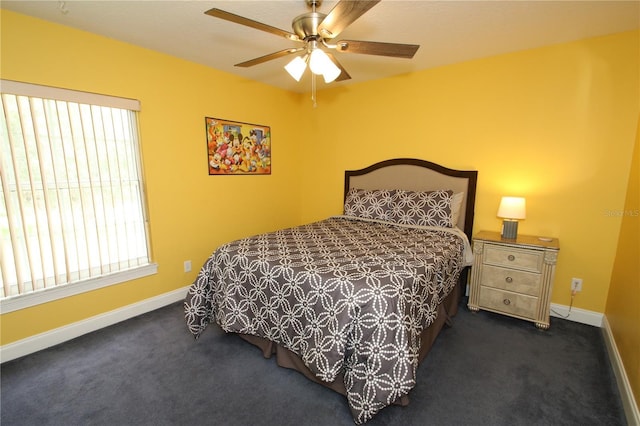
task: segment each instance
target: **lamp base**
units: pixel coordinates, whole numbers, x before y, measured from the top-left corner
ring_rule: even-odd
[[[518,221],[512,220],[504,220],[503,223],[502,232],[501,237],[504,239],[516,239],[517,235]]]

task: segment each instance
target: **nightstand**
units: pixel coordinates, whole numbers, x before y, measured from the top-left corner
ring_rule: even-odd
[[[550,324],[549,319],[550,299],[559,247],[559,242],[557,238],[541,239],[537,236],[518,235],[514,240],[502,239],[499,232],[481,231],[473,239],[474,262],[471,273],[471,282],[468,306],[470,310],[477,311],[481,309],[531,321],[540,329],[548,329]]]

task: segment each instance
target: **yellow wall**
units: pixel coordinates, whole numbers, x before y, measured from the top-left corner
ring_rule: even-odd
[[[638,114],[638,31],[493,57],[346,87],[339,86],[318,92],[318,108],[313,109],[307,95],[300,96],[151,51],[2,10],[0,77],[141,99],[140,123],[145,177],[147,184],[154,260],[160,265],[157,275],[2,316],[2,345],[190,284],[199,266],[217,245],[237,237],[326,217],[341,211],[344,169],[355,169],[383,159],[406,156],[431,160],[449,167],[479,169],[475,229],[499,229],[500,221],[495,215],[500,196],[509,194],[527,196],[529,217],[519,225],[522,233],[559,236],[561,247],[552,302],[569,305],[569,280],[574,276],[584,278],[584,288],[573,306],[604,313],[622,218],[605,215],[624,206]],[[272,125],[274,147],[272,176],[207,177],[205,164],[204,115]],[[182,261],[192,259],[195,272],[183,274]]]
[[[626,373],[635,396],[636,404],[640,407],[640,264],[638,260],[640,256],[640,120],[639,120],[633,157],[632,168],[629,178],[625,204],[621,213],[623,219],[617,249],[605,313],[615,339],[616,345],[622,359]]]
[[[303,220],[308,221],[341,211],[343,170],[360,168],[379,160],[396,157],[413,157],[427,159],[452,168],[477,169],[479,174],[474,231],[500,229],[501,223],[496,214],[501,195],[519,195],[527,198],[527,219],[520,223],[519,231],[524,234],[555,236],[561,241],[552,302],[569,306],[571,277],[583,278],[583,290],[575,299],[575,307],[602,313],[605,307],[622,218],[608,215],[624,206],[639,107],[639,33],[635,31],[482,59],[347,87],[338,87],[318,93],[318,109],[310,113],[313,120],[311,127],[317,135],[315,145],[306,145],[303,155],[308,165],[322,168],[324,178],[320,181],[307,174],[303,187]]]
[[[298,116],[300,96],[192,63],[130,45],[3,10],[1,16],[1,59],[0,74],[2,78],[139,99],[142,106],[139,121],[151,230],[153,259],[160,267],[156,275],[3,315],[1,319],[1,344],[5,344],[189,285],[206,257],[219,244],[248,234],[299,224],[299,202],[297,198],[298,150],[302,121]],[[208,176],[204,116],[224,118],[271,126],[273,137],[273,173],[269,176]],[[191,273],[183,273],[183,261],[191,259],[194,266]]]

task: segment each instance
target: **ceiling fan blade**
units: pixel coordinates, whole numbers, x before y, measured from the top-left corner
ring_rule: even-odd
[[[256,29],[263,31],[295,41],[302,41],[297,35],[287,31],[278,28],[231,13],[215,8],[213,8],[205,12],[207,15],[250,27]]]
[[[329,13],[318,26],[318,34],[325,38],[334,38],[347,27],[375,5],[381,0],[342,0],[336,4],[334,8]]]
[[[292,54],[305,50],[305,47],[299,48],[292,48],[286,49],[276,52],[269,54],[247,61],[240,63],[234,65],[240,67],[249,67],[269,61],[275,59]]]
[[[331,52],[326,52],[327,55],[330,59],[341,71],[340,75],[337,77],[335,81],[342,81],[346,80],[351,79],[351,77],[346,70],[335,57]]]
[[[365,41],[351,40],[341,40],[336,45],[336,49],[341,52],[376,55],[403,58],[409,59],[413,57],[420,46],[412,44],[403,44]]]

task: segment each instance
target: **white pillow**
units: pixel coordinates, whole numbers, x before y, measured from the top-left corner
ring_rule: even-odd
[[[464,192],[454,193],[451,198],[451,220],[454,227],[456,227],[459,219],[461,207],[464,195]]]

